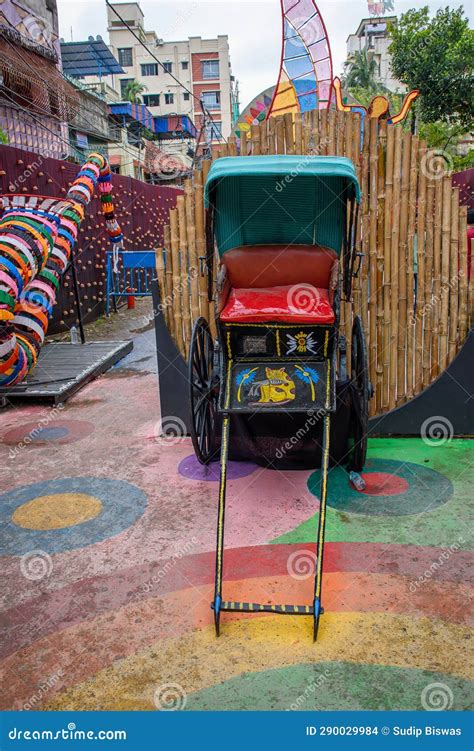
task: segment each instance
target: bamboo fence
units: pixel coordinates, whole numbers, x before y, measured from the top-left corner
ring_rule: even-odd
[[[366,332],[370,375],[375,395],[371,403],[371,414],[381,414],[407,401],[426,387],[445,369],[464,343],[474,316],[474,293],[467,274],[467,209],[459,204],[459,194],[437,153],[427,149],[426,143],[399,127],[367,120],[362,150],[359,114],[350,113],[313,111],[298,115],[286,114],[255,125],[241,137],[240,155],[278,154],[307,154],[347,156],[353,161],[362,190],[362,203],[357,229],[358,244],[364,255],[360,272],[354,280],[352,301],[342,303],[341,328],[348,341],[350,362],[350,334],[354,315],[360,315]],[[165,227],[164,248],[157,251],[157,270],[165,318],[171,334],[182,354],[187,357],[193,321],[199,314],[207,318],[214,332],[214,304],[208,302],[206,280],[203,274],[205,250],[205,217],[203,187],[212,161],[207,159],[185,184],[183,196],[178,197],[176,208],[169,211],[169,224]],[[238,155],[237,141],[232,135],[226,144],[217,149],[214,158]]]

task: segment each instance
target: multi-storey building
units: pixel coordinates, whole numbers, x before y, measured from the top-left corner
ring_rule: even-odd
[[[355,52],[367,50],[369,55],[375,59],[378,67],[376,77],[376,81],[382,84],[392,91],[400,90],[404,89],[404,85],[392,76],[391,67],[391,58],[388,49],[391,42],[389,35],[388,28],[389,24],[397,21],[396,16],[389,16],[382,18],[366,18],[362,19],[356,32],[347,38],[347,64],[350,64],[352,58]]]
[[[146,87],[141,96],[143,102],[154,116],[187,115],[199,129],[203,117],[200,99],[211,114],[213,123],[209,125],[209,137],[213,140],[228,136],[231,131],[235,93],[229,53],[228,36],[221,35],[214,39],[205,39],[194,37],[179,41],[164,41],[153,31],[145,30],[143,13],[138,2],[129,2],[107,6],[108,28],[110,49],[126,73],[114,77],[113,85],[123,97],[129,81],[137,81]],[[141,39],[142,44],[135,38],[134,34]]]

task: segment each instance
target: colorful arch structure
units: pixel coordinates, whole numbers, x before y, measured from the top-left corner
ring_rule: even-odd
[[[35,366],[45,337],[61,279],[69,264],[71,254],[85,211],[98,184],[107,233],[116,248],[122,247],[123,235],[115,217],[111,194],[112,188],[110,167],[105,157],[93,152],[82,167],[64,199],[38,196],[10,195],[1,197],[3,212],[0,221],[0,386],[9,386],[22,382]]]
[[[279,77],[272,103],[269,108],[267,116],[283,114],[287,112],[303,112],[314,109],[328,109],[330,104],[333,70],[331,51],[325,24],[314,0],[280,0],[282,13],[282,50]]]

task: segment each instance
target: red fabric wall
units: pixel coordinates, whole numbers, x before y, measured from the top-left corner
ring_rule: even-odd
[[[125,250],[150,249],[163,244],[163,226],[168,222],[168,210],[175,206],[176,198],[182,191],[176,188],[150,185],[135,179],[113,175],[114,199],[117,219],[122,227]],[[0,194],[20,193],[64,197],[69,184],[77,174],[80,166],[49,158],[43,158],[38,154],[2,145],[0,149]],[[104,312],[105,300],[105,251],[112,248],[106,233],[99,199],[94,198],[87,208],[85,218],[81,226],[75,250],[78,261],[78,268],[83,314],[86,320],[92,320]],[[68,273],[63,280],[49,328],[49,333],[54,333],[74,324],[76,317],[72,284]]]

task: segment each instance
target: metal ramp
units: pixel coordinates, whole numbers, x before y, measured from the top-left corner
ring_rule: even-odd
[[[0,388],[0,403],[45,402],[56,404],[64,402],[89,382],[108,370],[133,350],[133,341],[109,341],[77,344],[54,342],[44,347],[40,353],[37,365],[30,377],[20,384],[10,387]]]

